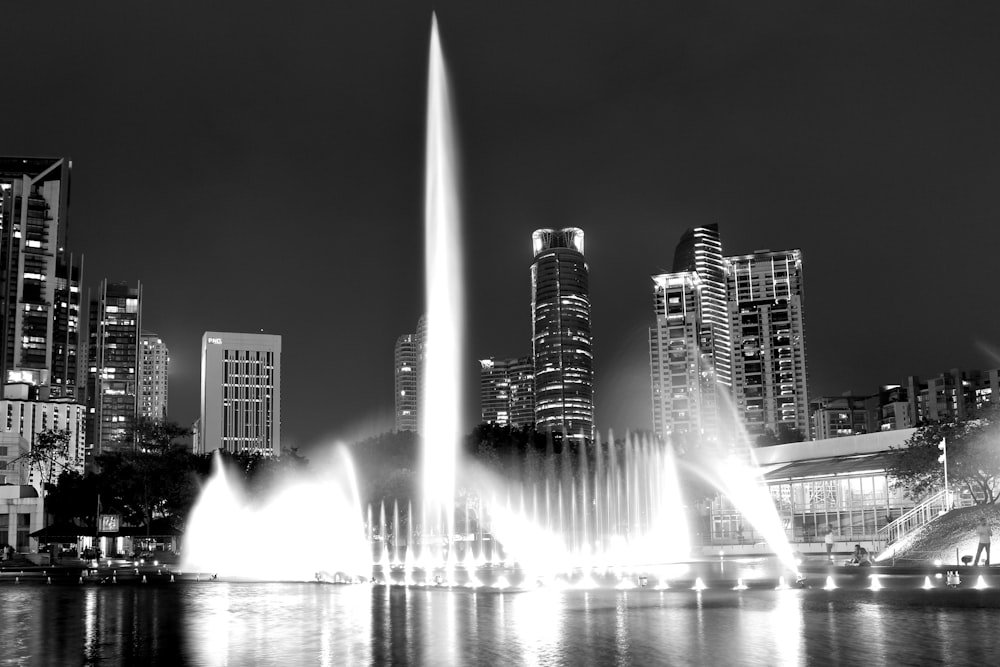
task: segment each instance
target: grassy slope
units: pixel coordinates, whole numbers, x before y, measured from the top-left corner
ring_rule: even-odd
[[[906,539],[894,545],[896,562],[930,562],[940,558],[945,564],[955,564],[957,547],[959,556],[967,555],[974,557],[978,542],[976,531],[976,524],[981,516],[986,516],[993,533],[991,563],[1000,563],[1000,505],[989,505],[956,509],[937,519],[920,530],[910,539]],[[890,546],[888,550],[891,554],[894,547]],[[882,561],[882,565],[892,561]]]

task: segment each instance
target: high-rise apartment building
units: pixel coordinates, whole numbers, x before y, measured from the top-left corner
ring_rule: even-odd
[[[654,432],[665,441],[672,441],[682,436],[700,443],[718,438],[716,403],[716,390],[711,353],[702,350],[706,339],[702,332],[708,325],[703,321],[702,284],[697,272],[690,271],[653,276],[656,325],[650,329],[650,355]]]
[[[231,452],[253,452],[276,456],[280,455],[280,404],[281,390],[280,373],[281,335],[214,332],[205,332],[202,342],[201,396],[201,415],[198,424],[197,448],[200,454],[221,449]]]
[[[168,404],[168,386],[169,350],[160,337],[154,333],[143,332],[141,336],[140,361],[139,412],[141,418],[152,420],[165,420],[167,416]]]
[[[403,334],[397,339],[394,350],[395,427],[396,431],[420,431],[420,403],[422,385],[424,377],[422,372],[426,340],[426,316],[420,316],[416,333]]]
[[[802,309],[802,265],[800,251],[760,252],[734,257],[724,257],[718,226],[714,224],[687,230],[676,248],[673,273],[653,276],[656,325],[649,331],[654,430],[663,440],[675,439],[680,433],[700,444],[717,442],[730,447],[746,435],[751,443],[808,438],[810,425]]]
[[[726,388],[731,387],[731,334],[728,314],[725,269],[720,232],[717,223],[689,229],[683,234],[675,252],[672,272],[693,272],[698,275],[700,296],[699,313],[699,348],[712,359],[710,371],[715,382]]]
[[[578,228],[536,230],[532,236],[534,259],[531,268],[532,355],[534,367],[535,397],[535,426],[540,433],[549,433],[558,438],[565,437],[582,444],[594,438],[594,380],[588,267],[584,258],[584,232]]]
[[[757,251],[751,254],[725,258],[727,293],[732,340],[733,390],[734,406],[750,439],[769,432],[784,441],[788,436],[806,439],[810,433],[803,304],[803,280],[801,251],[794,249],[782,251]]]
[[[129,426],[137,416],[139,394],[141,311],[142,288],[140,283],[133,287],[125,283],[113,283],[103,280],[96,293],[90,296],[88,340],[87,407],[87,439],[88,455],[97,456],[110,451],[130,449],[135,445],[127,440]]]
[[[654,432],[666,440],[683,433],[699,443],[716,442],[731,435],[733,418],[727,408],[732,383],[731,366],[731,338],[726,293],[725,271],[718,225],[714,224],[686,230],[676,248],[672,273],[653,276],[656,325],[650,332]]]
[[[41,399],[56,398],[83,399],[80,346],[81,282],[82,262],[66,250],[71,162],[64,158],[0,158],[0,332],[3,338],[3,349],[0,355],[0,381],[26,383],[37,387]]]
[[[493,358],[480,360],[481,369],[480,384],[481,420],[484,423],[518,427],[534,424],[534,365],[531,356],[497,360]]]
[[[414,431],[418,430],[419,388],[418,365],[418,348],[415,334],[402,334],[396,341],[394,352],[395,392],[395,430],[400,431]]]
[[[1000,370],[995,369],[984,371],[979,370],[965,371],[958,369],[951,370],[923,380],[916,376],[907,377],[906,394],[909,404],[909,412],[915,420],[915,426],[945,421],[961,421],[974,417],[978,411],[990,404],[1000,403]]]

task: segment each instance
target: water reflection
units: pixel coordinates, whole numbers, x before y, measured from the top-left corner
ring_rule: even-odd
[[[733,664],[737,665],[993,663],[1000,641],[993,629],[1000,591],[950,590],[806,590],[692,591],[684,589],[485,591],[383,587],[206,582],[159,586],[0,585],[0,664],[192,664],[196,665],[377,664]]]

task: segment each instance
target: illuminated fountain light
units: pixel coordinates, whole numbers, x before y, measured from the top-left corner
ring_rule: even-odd
[[[693,586],[692,589],[699,592],[705,590],[707,587],[701,577],[697,577]]]
[[[213,472],[191,513],[186,533],[183,570],[216,573],[220,576],[272,581],[315,581],[317,572],[342,572],[352,576],[371,577],[372,557],[364,526],[362,511],[353,477],[353,466],[347,453],[343,451],[342,464],[336,475],[321,481],[300,482],[279,487],[275,493],[258,504],[252,504],[230,479],[220,457],[216,457]],[[259,532],[260,526],[279,526],[293,534],[312,536],[310,548],[302,551],[292,559],[265,559],[252,550],[234,550],[231,545],[241,543],[247,535]],[[324,517],[323,530],[316,530],[316,516],[302,508],[316,508]]]
[[[747,450],[749,464],[736,454],[725,458],[704,457],[699,463],[686,463],[687,469],[699,476],[725,495],[763,538],[784,565],[794,571],[797,566],[794,552],[789,542],[782,522],[752,450]]]
[[[746,584],[745,584],[743,579],[742,578],[738,578],[738,580],[737,584],[734,588],[733,590],[740,591],[749,589],[748,588]]]
[[[925,590],[929,590],[935,588],[935,587],[931,580],[930,576],[925,576],[925,580],[922,588]],[[938,573],[938,577],[940,577],[940,573]]]
[[[598,588],[598,584],[591,574],[587,574],[573,584],[572,588],[580,590],[589,590]]]
[[[875,591],[881,590],[882,588],[878,575],[870,575],[871,584],[870,585],[870,590]]]
[[[982,590],[988,588],[988,586],[985,581],[983,575],[979,575],[976,583],[973,587],[978,590]]]
[[[619,590],[630,590],[636,588],[635,584],[632,580],[628,578],[624,578],[616,584],[615,588]]]
[[[830,591],[835,590],[837,587],[834,580],[833,576],[827,576],[826,581],[824,588],[825,590]]]
[[[504,590],[510,588],[511,586],[508,580],[505,575],[501,575],[497,577],[493,587],[500,590]]]
[[[778,583],[775,590],[786,590],[790,587],[787,584],[784,576],[780,576]]]
[[[461,370],[464,358],[461,321],[463,310],[460,222],[458,194],[457,162],[448,78],[440,41],[436,15],[433,15],[429,53],[425,164],[425,285],[427,305],[424,375],[420,410],[422,442],[422,489],[425,499],[422,520],[425,535],[454,536],[454,501],[458,445],[462,437],[459,424],[463,391]]]

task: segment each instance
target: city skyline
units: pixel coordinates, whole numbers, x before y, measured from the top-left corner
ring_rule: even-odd
[[[466,427],[477,421],[478,359],[520,357],[530,349],[530,232],[539,228],[579,227],[586,232],[591,284],[597,429],[649,428],[649,275],[669,270],[676,242],[686,228],[715,223],[724,229],[727,253],[748,254],[761,247],[803,250],[811,396],[873,393],[879,385],[948,370],[999,367],[1000,315],[983,304],[991,282],[991,251],[1000,242],[993,188],[1000,132],[992,120],[1000,109],[988,47],[997,8],[974,8],[957,16],[932,5],[840,5],[815,18],[798,5],[636,8],[515,4],[490,12],[458,5],[436,5],[455,95],[463,162],[467,287]],[[9,7],[12,25],[46,25],[48,49],[37,51],[31,31],[16,31],[0,47],[8,63],[33,52],[31,67],[11,69],[3,155],[70,157],[74,161],[68,249],[85,258],[82,286],[92,291],[101,280],[143,283],[143,325],[160,334],[171,350],[170,419],[188,427],[198,416],[199,343],[203,331],[263,331],[282,335],[285,444],[308,448],[393,427],[393,342],[423,314],[421,194],[428,6],[319,7],[301,14],[245,10],[236,21],[223,9],[204,8],[197,23],[179,12],[109,2],[98,8],[67,7],[55,21],[44,7]]]

